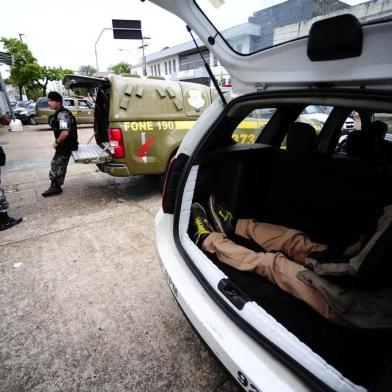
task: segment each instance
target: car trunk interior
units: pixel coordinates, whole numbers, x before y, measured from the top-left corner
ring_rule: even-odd
[[[321,140],[321,136],[335,146],[339,135],[324,129],[319,133],[317,149],[309,156],[301,156],[279,148],[285,135],[275,130],[294,120],[302,109],[289,106],[269,120],[270,125],[265,127],[256,144],[232,144],[223,134],[231,136],[231,132],[226,130],[235,128],[238,118],[252,109],[250,104],[248,109],[235,110],[235,105],[231,110],[231,114],[216,125],[223,130],[215,132],[219,137],[205,142],[205,150],[195,158],[194,164],[199,165],[193,200],[206,206],[209,195],[214,194],[239,218],[254,218],[259,221],[282,225],[304,231],[315,241],[331,245],[347,246],[359,236],[360,230],[369,214],[379,213],[384,206],[392,203],[390,164],[376,160],[348,157],[344,154],[338,154]],[[264,309],[293,334],[352,382],[372,390],[382,390],[391,388],[389,377],[392,373],[392,330],[379,331],[342,327],[324,319],[306,304],[255,273],[239,271],[219,261],[214,255],[206,253],[211,261],[221,270],[240,291]],[[342,124],[357,103],[352,101],[352,108],[347,107],[331,116],[336,119],[340,118]],[[257,251],[263,251],[258,246],[234,235],[235,242]],[[368,114],[371,106],[377,107],[377,103],[369,104],[363,112]],[[379,274],[390,272],[390,266]],[[390,275],[385,282],[391,284]],[[353,285],[351,281],[339,283]],[[309,104],[309,98],[302,101]],[[362,124],[367,123],[364,117]]]

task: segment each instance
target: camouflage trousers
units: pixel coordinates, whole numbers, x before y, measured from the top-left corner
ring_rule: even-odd
[[[9,205],[4,193],[4,189],[1,186],[1,167],[0,169],[0,213],[4,213],[7,212],[8,208]]]
[[[56,152],[51,162],[51,168],[49,174],[49,179],[54,182],[58,185],[63,185],[65,177],[70,156],[63,155]]]

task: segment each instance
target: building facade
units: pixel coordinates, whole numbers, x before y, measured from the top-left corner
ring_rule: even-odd
[[[328,15],[333,16],[345,13],[349,11],[362,21],[372,20],[372,16],[382,11],[386,16],[392,14],[392,0],[375,0],[354,6],[349,5],[337,0],[290,0],[256,12],[248,18],[248,22],[223,31],[224,38],[237,53],[252,53],[292,39],[307,35],[311,25],[321,17]],[[143,75],[144,66],[149,77],[159,77],[172,80],[190,81],[207,85],[211,85],[211,80],[205,68],[199,52],[192,41],[188,42],[147,55],[145,59],[141,59],[139,64],[131,68],[131,72]],[[229,74],[209,50],[202,44],[200,40],[196,40],[205,60],[209,65],[220,86],[230,85],[232,81]]]

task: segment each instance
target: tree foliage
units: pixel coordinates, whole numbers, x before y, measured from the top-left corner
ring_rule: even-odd
[[[97,72],[96,68],[90,65],[82,65],[84,66],[80,66],[77,72],[78,74],[87,76],[91,76],[95,73]]]
[[[65,74],[74,72],[72,70],[64,69],[61,67],[52,67],[42,66],[38,64],[37,60],[33,55],[26,44],[15,38],[1,38],[5,48],[13,57],[13,64],[10,71],[10,76],[7,81],[18,86],[20,93],[20,98],[22,98],[22,91],[24,87],[29,98],[36,98],[41,95],[45,96],[47,87],[49,81],[61,80]]]
[[[113,65],[109,67],[109,70],[116,74],[129,73],[130,71],[131,64],[130,64],[126,62],[120,62],[120,63]]]

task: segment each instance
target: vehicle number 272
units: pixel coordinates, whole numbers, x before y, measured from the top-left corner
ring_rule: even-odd
[[[260,392],[254,385],[250,383],[245,375],[240,371],[238,371],[238,374],[237,379],[239,382],[244,388],[246,390],[250,392]]]

